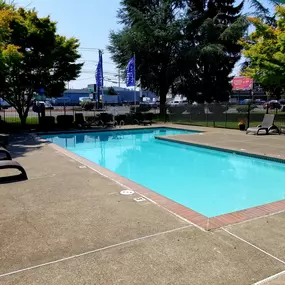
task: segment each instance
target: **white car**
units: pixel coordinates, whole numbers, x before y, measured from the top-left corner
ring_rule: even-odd
[[[35,103],[40,104],[44,104],[46,110],[50,109],[50,110],[54,109],[54,108],[50,102],[48,101],[38,101]]]
[[[170,101],[169,105],[172,107],[175,106],[187,105],[188,103],[188,101],[186,100],[176,100],[174,101]]]

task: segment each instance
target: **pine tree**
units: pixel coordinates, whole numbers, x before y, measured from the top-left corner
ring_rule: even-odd
[[[197,0],[190,3],[187,10],[187,15],[188,19],[186,27],[186,47],[183,49],[187,50],[186,56],[189,60],[189,66],[195,67],[195,79],[191,80],[193,76],[193,69],[185,73],[184,86],[184,93],[188,90],[195,90],[196,94],[192,92],[188,92],[193,100],[204,101],[214,101],[212,100],[222,101],[227,99],[231,90],[230,78],[229,76],[236,62],[240,59],[240,55],[242,47],[238,44],[238,40],[242,37],[247,27],[247,20],[241,14],[243,3],[235,7],[233,0],[219,0],[201,1]],[[193,56],[197,58],[193,66]],[[194,82],[195,86],[191,83]]]
[[[112,32],[110,36],[110,45],[108,48],[112,54],[112,58],[120,68],[125,68],[128,61],[135,52],[137,69],[136,71],[137,79],[141,79],[142,87],[158,93],[162,108],[166,101],[166,96],[170,88],[178,74],[178,59],[180,55],[180,48],[182,37],[182,21],[179,15],[183,6],[183,0],[123,0],[121,3],[121,8],[118,13],[118,17],[124,28],[118,33]],[[160,110],[164,113],[163,109]]]

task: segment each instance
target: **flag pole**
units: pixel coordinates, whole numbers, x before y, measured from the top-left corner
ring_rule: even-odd
[[[134,101],[135,107],[134,105],[135,109],[134,107],[135,110],[135,114],[136,112],[136,57],[134,52],[134,80],[135,84],[134,89]]]
[[[102,84],[103,82],[102,87],[102,96],[101,94],[102,98],[101,100],[102,104],[102,109],[104,109],[104,97],[103,99],[104,93],[104,82],[103,67],[103,52],[101,49],[102,64]]]

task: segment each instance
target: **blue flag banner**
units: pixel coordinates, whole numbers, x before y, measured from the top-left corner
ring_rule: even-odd
[[[127,87],[129,87],[136,86],[135,71],[135,57],[134,57],[130,59],[128,63],[126,73],[127,71],[126,82]]]
[[[100,53],[99,58],[99,60],[96,71],[96,84],[98,88],[103,87],[103,62],[102,53]]]

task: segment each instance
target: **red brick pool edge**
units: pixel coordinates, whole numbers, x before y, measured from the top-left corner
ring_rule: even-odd
[[[47,142],[48,145],[57,151],[71,158],[119,184],[123,187],[133,190],[138,194],[157,204],[173,214],[205,230],[211,230],[256,218],[280,212],[285,210],[285,200],[275,202],[226,214],[210,218],[200,214],[155,192],[134,182],[115,173],[103,167],[69,151],[55,144]],[[39,138],[42,142],[46,142],[45,140]]]

